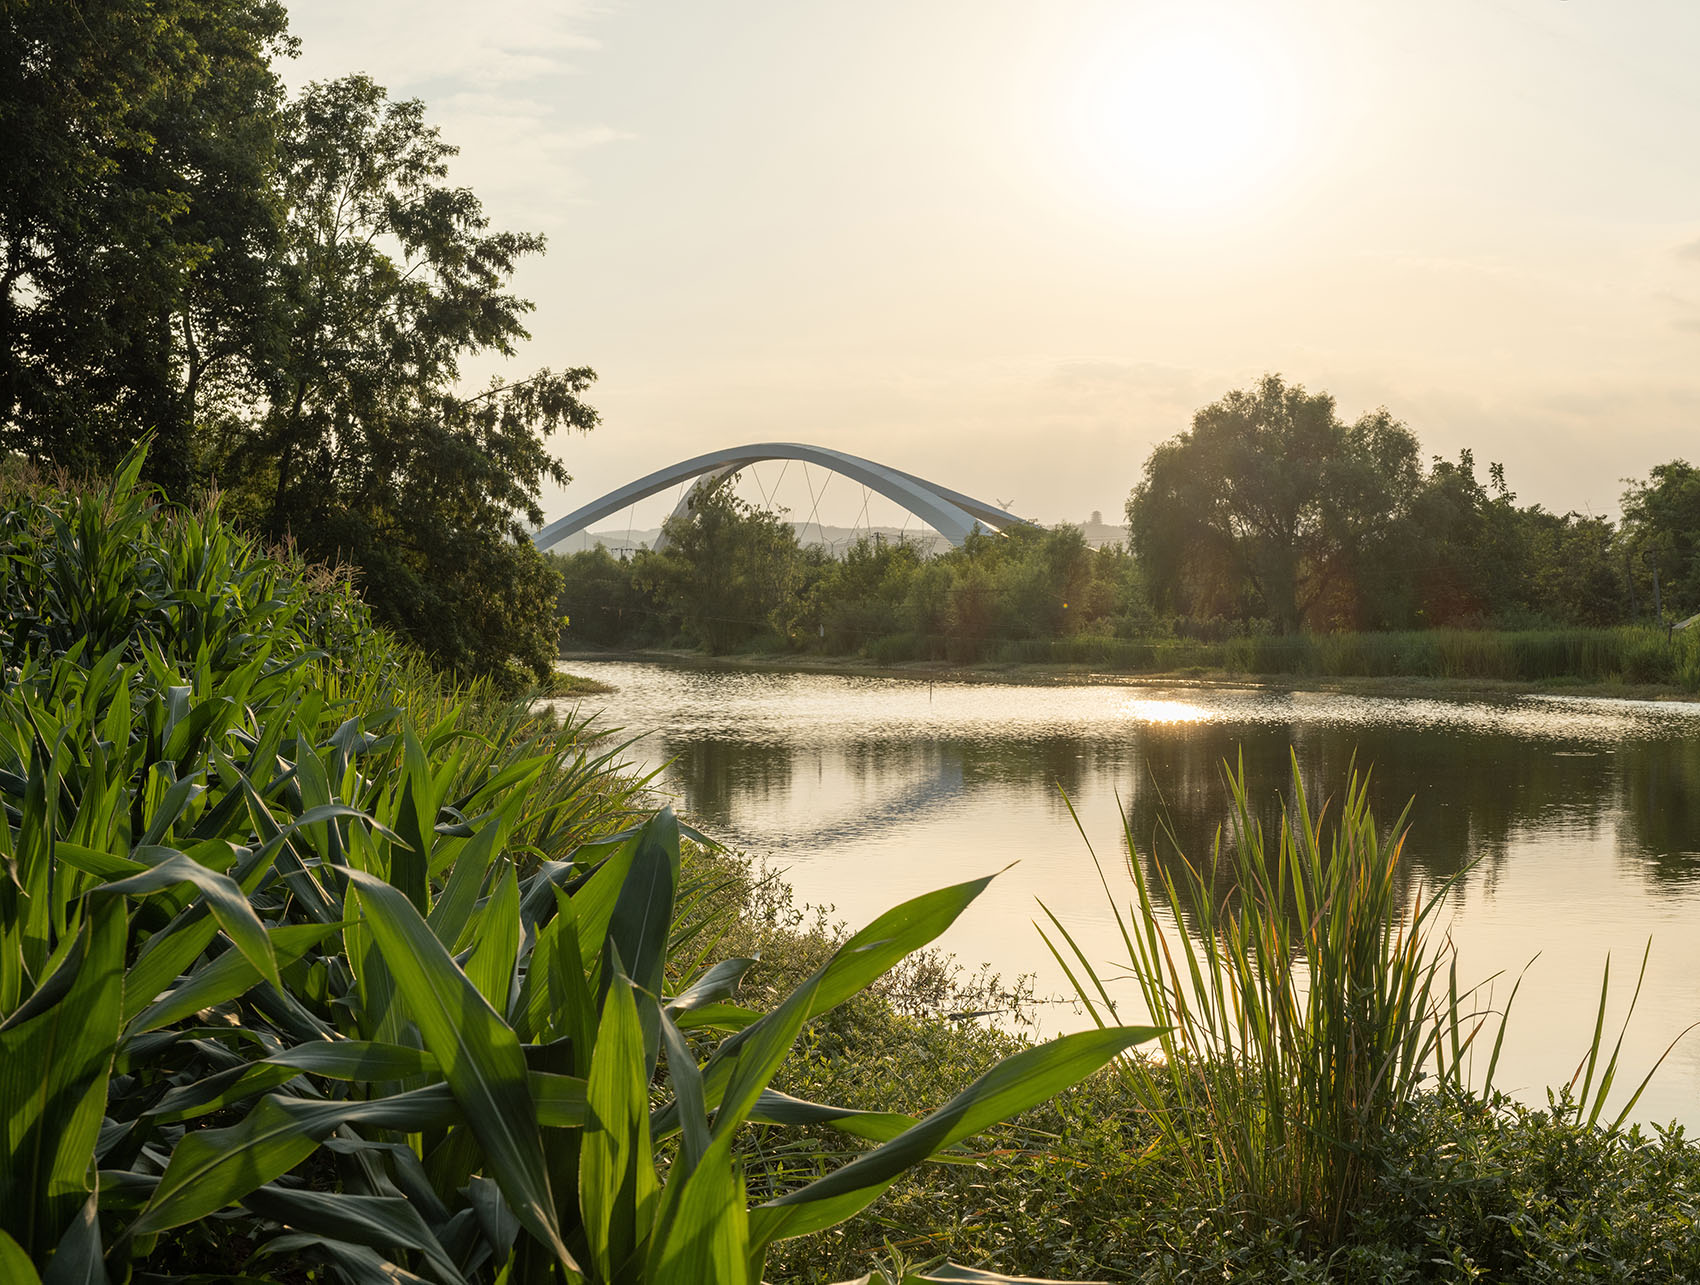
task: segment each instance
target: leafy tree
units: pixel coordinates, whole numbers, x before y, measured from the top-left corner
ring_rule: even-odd
[[[1349,429],[1338,420],[1332,398],[1268,375],[1253,389],[1236,391],[1196,413],[1191,430],[1157,447],[1127,505],[1133,545],[1145,568],[1150,588],[1164,606],[1198,615],[1264,615],[1283,633],[1327,619],[1333,594],[1352,593],[1351,580],[1372,563],[1374,546],[1392,531],[1405,495],[1415,486],[1417,449],[1414,437],[1382,410]]]
[[[725,487],[713,489],[696,501],[693,514],[670,518],[664,527],[667,543],[661,551],[641,553],[636,560],[635,577],[657,602],[676,617],[689,638],[717,654],[770,630],[774,614],[788,598],[799,553],[795,532],[778,514],[752,506]]]
[[[526,334],[520,319],[532,306],[507,288],[517,260],[544,248],[541,236],[492,231],[473,192],[447,184],[447,162],[456,152],[425,119],[418,100],[394,101],[366,76],[312,85],[283,115],[280,180],[288,217],[278,267],[281,340],[270,373],[270,396],[258,416],[226,435],[222,462],[252,520],[272,538],[291,538],[312,557],[358,565],[363,589],[381,620],[401,628],[444,665],[463,673],[546,675],[556,650],[558,578],[524,537],[544,517],[536,501],[543,480],[569,480],[544,438],[558,429],[589,430],[598,418],[581,397],[595,376],[589,369],[545,370],[517,383],[494,382],[473,397],[458,393],[462,361],[487,352],[509,357]]]
[[[562,585],[556,613],[565,621],[561,636],[562,645],[588,644],[610,646],[631,642],[655,630],[657,614],[635,582],[633,562],[614,559],[601,545],[569,555],[548,555],[548,561],[561,577]]]
[[[1436,457],[1412,509],[1410,539],[1402,559],[1403,573],[1416,592],[1418,623],[1430,625],[1479,625],[1508,608],[1528,605],[1527,562],[1523,525],[1499,464],[1490,465],[1488,485],[1476,477],[1472,452],[1465,449],[1456,463]]]
[[[1680,459],[1653,467],[1646,482],[1631,482],[1623,497],[1624,534],[1635,556],[1645,553],[1657,558],[1662,592],[1667,616],[1685,614],[1700,609],[1700,470]]]
[[[0,187],[0,443],[36,460],[109,471],[142,433],[156,433],[150,473],[180,495],[198,480],[192,430],[220,380],[247,380],[254,338],[263,328],[265,265],[280,222],[268,178],[280,88],[270,60],[291,49],[283,7],[271,0],[163,0],[146,6],[21,0],[0,7],[0,147],[7,179]]]

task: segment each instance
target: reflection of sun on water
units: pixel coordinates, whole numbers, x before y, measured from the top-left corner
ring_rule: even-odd
[[[1118,706],[1118,716],[1126,720],[1148,723],[1166,723],[1173,724],[1211,721],[1215,716],[1211,711],[1203,707],[1179,701],[1169,700],[1130,698]]]
[[[1296,101],[1291,69],[1271,41],[1239,29],[1187,21],[1183,13],[1174,24],[1131,31],[1102,45],[1084,70],[1076,101],[1076,132],[1086,160],[1099,179],[1123,198],[1150,209],[1192,213],[1244,201],[1290,158]]]

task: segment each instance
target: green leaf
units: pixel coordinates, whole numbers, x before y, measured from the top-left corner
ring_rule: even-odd
[[[562,1239],[556,1217],[521,1046],[514,1033],[455,964],[410,900],[375,876],[350,867],[348,875],[385,962],[427,1048],[436,1056],[442,1071],[485,1154],[485,1160],[523,1224],[548,1247],[568,1270],[578,1270]]]
[[[99,898],[63,960],[40,990],[60,994],[56,1002],[42,1008],[26,1003],[0,1031],[0,1213],[0,1229],[10,1233],[31,1257],[42,1258],[59,1240],[87,1198],[118,1033],[123,980],[123,953],[127,921],[122,901]]]
[[[708,1280],[720,1285],[750,1285],[753,1281],[745,1184],[731,1157],[732,1138],[729,1132],[715,1138],[694,1170],[680,1182],[677,1197],[670,1181],[667,1202],[672,1208],[663,1214],[661,1239],[650,1251],[651,1270],[645,1276],[655,1285],[693,1285]]]
[[[292,1169],[316,1149],[320,1141],[345,1124],[366,1124],[408,1133],[441,1128],[461,1121],[461,1111],[448,1085],[437,1085],[374,1100],[319,1102],[272,1095],[262,1099],[245,1118],[233,1126],[189,1132],[179,1141],[144,1210],[129,1230],[131,1237],[151,1234],[209,1216]]]
[[[187,979],[143,1010],[130,1022],[125,1032],[127,1039],[162,1028],[201,1010],[227,1002],[246,993],[262,979],[248,954],[228,949],[223,954],[192,973]],[[296,962],[342,925],[298,924],[276,928],[265,934],[273,957],[285,966]]]
[[[249,1193],[242,1203],[264,1218],[313,1234],[362,1245],[379,1252],[399,1247],[420,1252],[442,1285],[464,1285],[465,1278],[414,1206],[405,1198],[354,1195],[346,1192],[319,1192],[266,1186]]]
[[[915,1117],[899,1113],[867,1111],[816,1103],[796,1098],[770,1088],[763,1091],[748,1117],[750,1122],[787,1126],[825,1125],[843,1133],[876,1141],[889,1141],[916,1124]]]
[[[41,1285],[40,1278],[30,1260],[16,1240],[0,1229],[0,1279],[12,1285]]]
[[[514,983],[520,942],[519,897],[517,876],[510,863],[500,876],[476,926],[478,941],[466,968],[466,975],[497,1013],[506,1015]]]
[[[640,1236],[648,1232],[654,1213],[657,1185],[650,1139],[648,1077],[644,1070],[643,1031],[632,984],[618,967],[617,953],[588,1076],[588,1116],[580,1152],[579,1194],[584,1231],[597,1270],[606,1281],[640,1248]]]
[[[265,929],[242,890],[231,878],[201,865],[182,853],[166,849],[153,849],[169,853],[147,871],[102,886],[103,893],[139,896],[184,882],[190,883],[200,891],[216,921],[237,948],[274,987],[282,988],[276,957]]]
[[[438,1071],[437,1061],[429,1052],[404,1046],[353,1040],[336,1040],[304,1044],[267,1058],[261,1063],[314,1073],[332,1079],[356,1082],[399,1080]]]
[[[104,1266],[104,1255],[98,1213],[99,1199],[98,1190],[91,1192],[61,1239],[42,1277],[42,1285],[109,1285],[109,1278]]]
[[[897,1137],[828,1175],[758,1207],[751,1214],[752,1235],[758,1246],[834,1225],[865,1207],[902,1173],[938,1151],[1049,1098],[1082,1079],[1131,1046],[1155,1037],[1159,1032],[1151,1027],[1109,1027],[1065,1036],[1006,1058],[945,1105]]]

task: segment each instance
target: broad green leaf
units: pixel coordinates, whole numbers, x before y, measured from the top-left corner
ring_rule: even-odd
[[[536,1071],[531,1071],[527,1078],[535,1104],[537,1124],[544,1127],[570,1128],[583,1127],[588,1117],[588,1081],[572,1076]]]
[[[200,865],[183,853],[172,851],[145,872],[104,885],[102,892],[138,896],[180,883],[188,882],[200,891],[215,919],[233,943],[265,979],[281,990],[277,959],[266,931],[242,889],[229,877]]]
[[[747,1118],[752,1122],[788,1126],[825,1125],[843,1133],[877,1141],[889,1141],[916,1124],[915,1117],[899,1113],[867,1111],[808,1102],[769,1088],[763,1091]]]
[[[665,1010],[676,1018],[684,1013],[726,1000],[733,992],[744,975],[756,963],[755,959],[739,957],[718,962],[666,1000]]]
[[[230,1001],[248,992],[262,979],[247,954],[227,949],[223,954],[192,973],[187,979],[137,1014],[126,1029],[126,1036],[131,1037],[162,1028],[204,1009]],[[342,925],[300,924],[275,928],[266,934],[274,959],[286,966],[301,958]]]
[[[438,1071],[436,1059],[426,1051],[405,1046],[353,1040],[337,1040],[304,1044],[264,1059],[264,1063],[320,1075],[332,1079],[360,1082],[398,1080]]]
[[[643,1031],[637,1008],[638,999],[628,978],[619,970],[617,953],[588,1076],[588,1117],[581,1146],[579,1196],[584,1229],[596,1269],[604,1280],[614,1280],[616,1268],[637,1253],[654,1217],[657,1185],[650,1140],[648,1078],[644,1070]]]
[[[99,1202],[98,1181],[95,1191],[91,1191],[62,1237],[42,1276],[42,1285],[110,1285],[103,1261],[104,1255],[98,1212]]]
[[[1067,1035],[1006,1058],[943,1106],[904,1133],[824,1177],[766,1203],[751,1212],[751,1233],[758,1246],[831,1226],[865,1207],[901,1174],[938,1151],[1049,1098],[1082,1079],[1133,1045],[1155,1037],[1160,1031],[1149,1027],[1109,1027]]]
[[[364,1246],[375,1251],[393,1251],[397,1246],[420,1252],[442,1285],[463,1285],[465,1278],[414,1206],[406,1198],[365,1196],[341,1192],[324,1192],[288,1189],[267,1185],[248,1194],[242,1202],[260,1216],[299,1230]]]
[[[488,867],[501,846],[506,829],[506,816],[498,815],[489,818],[462,847],[456,857],[445,888],[432,907],[426,920],[445,947],[455,951],[470,919]]]
[[[409,1133],[442,1128],[462,1119],[455,1098],[447,1085],[434,1086],[374,1100],[321,1102],[272,1096],[262,1098],[243,1120],[229,1127],[189,1132],[178,1143],[147,1205],[129,1231],[132,1236],[151,1234],[209,1216],[283,1174],[308,1157],[325,1137],[346,1124],[365,1124]]]
[[[713,1141],[694,1170],[680,1181],[680,1190],[675,1198],[670,1181],[668,1196],[669,1211],[664,1215],[659,1242],[651,1247],[648,1281],[656,1285],[693,1285],[706,1280],[721,1285],[753,1285],[745,1184],[731,1157],[731,1134],[723,1134]]]
[[[17,1285],[41,1285],[39,1276],[30,1260],[16,1240],[0,1229],[0,1280]]]
[[[495,1011],[505,1016],[514,984],[520,941],[519,896],[517,876],[510,863],[505,866],[477,924],[478,941],[466,966],[466,975]]]
[[[670,1175],[681,1180],[693,1171],[709,1147],[710,1134],[700,1069],[684,1035],[665,1011],[661,1018],[661,1033],[667,1059],[668,1075],[676,1096],[682,1135],[680,1152]]]
[[[349,877],[378,946],[427,1048],[435,1055],[462,1111],[484,1150],[486,1162],[523,1223],[569,1270],[578,1270],[561,1237],[528,1086],[524,1056],[517,1037],[452,960],[412,903],[401,893],[371,874],[350,868]]]
[[[123,953],[127,919],[122,901],[103,897],[95,902],[71,949],[43,988],[62,996],[39,1012],[33,1004],[19,1009],[0,1033],[0,1195],[0,1229],[10,1233],[32,1257],[42,1258],[58,1241],[87,1198],[118,1032],[123,980]]]
[[[804,984],[810,995],[802,1021],[833,1008],[866,987],[910,953],[926,945],[947,929],[988,885],[994,875],[926,893],[891,909],[843,943],[828,961]],[[710,1108],[719,1106],[746,1042],[761,1039],[770,1054],[776,1042],[763,1034],[764,1027],[783,1021],[788,1027],[798,1020],[788,1002],[722,1043],[704,1068],[705,1097]],[[676,1111],[670,1106],[657,1114],[654,1126],[658,1137],[677,1128]]]

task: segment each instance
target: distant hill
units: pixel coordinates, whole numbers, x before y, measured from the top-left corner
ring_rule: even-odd
[[[839,554],[861,537],[879,538],[889,542],[906,540],[927,553],[942,552],[946,545],[943,537],[920,523],[906,529],[890,527],[843,527],[810,522],[792,522],[799,543],[805,546],[824,546]],[[565,554],[583,551],[599,545],[616,556],[651,547],[660,532],[659,527],[579,532],[556,545],[552,551]],[[1127,527],[1103,523],[1101,513],[1095,512],[1087,521],[1077,524],[1092,547],[1123,543],[1127,540]]]

